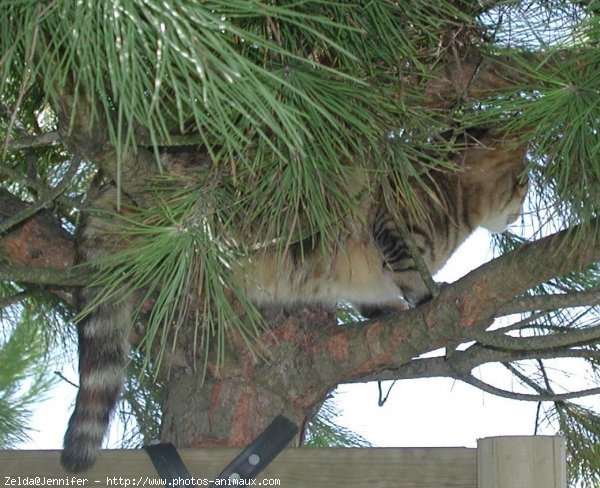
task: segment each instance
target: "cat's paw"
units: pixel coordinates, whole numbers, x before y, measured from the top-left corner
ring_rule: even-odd
[[[369,319],[374,319],[379,318],[383,316],[398,312],[407,310],[410,308],[406,302],[402,301],[397,301],[399,302],[380,304],[371,304],[358,306],[357,308],[359,312],[364,318]]]

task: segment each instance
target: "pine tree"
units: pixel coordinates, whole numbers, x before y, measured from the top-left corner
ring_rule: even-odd
[[[5,329],[13,330],[25,310],[41,330],[48,330],[48,316],[75,322],[74,288],[99,285],[103,300],[127,290],[138,297],[136,346],[125,396],[127,408],[137,419],[141,436],[156,435],[181,446],[246,445],[280,412],[302,425],[311,420],[338,383],[447,376],[509,398],[539,402],[547,418],[555,418],[573,456],[573,475],[593,485],[600,478],[600,412],[578,405],[577,399],[599,393],[600,325],[598,321],[600,241],[598,214],[600,203],[600,3],[596,1],[347,1],[265,2],[252,1],[170,2],[147,0],[63,1],[3,0],[0,6],[0,177],[1,287]],[[302,306],[284,310],[257,310],[231,280],[231,263],[267,245],[284,256],[292,244],[306,240],[332,253],[338,238],[353,231],[348,215],[357,215],[379,186],[387,199],[415,211],[415,188],[428,188],[430,171],[458,171],[447,156],[461,146],[453,135],[472,127],[499,127],[529,146],[528,165],[531,187],[521,233],[505,233],[495,241],[499,257],[455,283],[440,287],[427,275],[433,298],[421,306],[366,322],[353,310],[330,311]],[[105,216],[129,246],[90,268],[75,266],[75,242],[92,193],[102,184],[114,184],[120,213]],[[473,376],[473,369],[492,362],[503,364],[521,387],[507,392]],[[589,368],[592,384],[585,390],[565,390],[558,361],[566,357]],[[421,354],[447,346],[448,356],[416,359]],[[51,327],[57,335],[68,336],[74,329]],[[328,422],[315,422],[311,440],[319,439],[318,426]]]

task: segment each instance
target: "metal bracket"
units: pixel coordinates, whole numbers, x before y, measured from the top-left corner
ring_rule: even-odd
[[[171,443],[159,443],[150,445],[144,447],[161,479],[165,482],[166,486],[174,486],[173,480],[180,479],[190,480],[193,478],[185,466],[176,449]]]
[[[299,430],[295,424],[285,417],[280,415],[239,455],[219,474],[215,480],[250,480],[256,477],[285,447],[295,436]],[[193,479],[173,445],[169,443],[144,446],[159,475],[169,486],[173,486],[173,480],[178,478],[185,479]],[[215,487],[214,481],[209,487]]]

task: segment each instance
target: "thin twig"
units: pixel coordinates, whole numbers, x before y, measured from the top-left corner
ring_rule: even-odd
[[[530,378],[524,374],[511,364],[509,363],[503,363],[503,366],[507,369],[520,380],[526,385],[535,390],[541,394],[552,394],[555,393],[551,390],[543,388]]]
[[[495,363],[506,363],[514,361],[544,359],[571,358],[600,360],[600,351],[588,349],[563,349],[555,351],[502,351],[495,349],[488,349],[482,346],[472,346],[464,351],[457,351],[449,358],[443,356],[427,358],[420,358],[404,365],[397,369],[379,371],[368,376],[368,381],[386,381],[440,377],[447,377],[458,378],[467,375],[474,369],[484,364]],[[364,382],[365,377],[354,380],[345,380],[349,383]]]
[[[532,322],[548,314],[548,311],[544,311],[540,312],[537,312],[517,322],[505,327],[499,328],[488,332],[493,333],[504,333],[515,330],[519,330],[523,328]]]
[[[432,297],[437,297],[440,292],[440,287],[433,279],[431,274],[415,241],[403,218],[394,205],[388,205],[387,196],[391,194],[391,189],[388,181],[384,178],[383,185],[383,192],[387,211],[389,212],[395,225],[406,245],[412,259],[418,272]]]
[[[65,175],[59,184],[45,195],[34,203],[16,214],[0,223],[0,234],[4,233],[28,218],[32,216],[60,195],[65,190],[71,179],[76,173],[79,167],[80,159],[75,157],[72,161]]]
[[[537,408],[536,409],[536,413],[534,427],[534,431],[533,436],[538,435],[538,431],[540,424],[540,418],[541,412],[542,402],[538,402]]]
[[[543,378],[546,386],[546,391],[553,393],[554,393],[551,386],[550,381],[543,362],[540,358],[537,361]]]
[[[9,140],[6,145],[7,150],[16,150],[29,149],[53,145],[60,141],[60,135],[58,131],[53,131],[51,132],[47,132],[37,135],[25,136],[17,138],[18,139]]]
[[[0,264],[0,280],[17,282],[30,283],[42,285],[73,286],[81,286],[87,284],[90,279],[90,271],[82,266],[63,269],[47,268],[36,268],[20,265],[4,265]]]
[[[551,349],[563,347],[570,347],[588,344],[600,340],[600,326],[583,329],[566,329],[564,332],[550,335],[525,337],[516,337],[499,334],[492,332],[484,332],[472,331],[471,338],[484,346],[491,346],[507,350],[538,350]]]
[[[533,401],[537,402],[542,401],[561,401],[600,394],[600,387],[559,394],[527,394],[514,392],[495,387],[476,378],[472,375],[467,375],[456,378],[489,393],[506,398],[525,401]]]
[[[53,190],[41,182],[25,176],[13,169],[5,166],[0,166],[0,173],[12,179],[15,183],[17,182],[43,195]],[[64,195],[59,195],[54,199],[62,204],[70,208],[76,208],[81,205],[81,201],[77,199],[71,198]]]
[[[551,310],[574,307],[587,306],[596,306],[600,305],[600,288],[596,288],[586,291],[534,296],[529,296],[517,298],[509,302],[499,310],[497,316],[502,316],[526,312],[536,310]]]
[[[394,380],[390,386],[385,396],[383,396],[382,387],[382,381],[378,381],[378,406],[381,407],[386,403],[396,382],[396,380]]]
[[[21,301],[33,295],[35,293],[30,290],[26,290],[28,291],[23,291],[6,297],[0,298],[0,309],[5,308]]]
[[[69,384],[75,387],[75,388],[79,388],[79,385],[71,381],[67,378],[59,371],[55,371],[54,373],[60,378]]]

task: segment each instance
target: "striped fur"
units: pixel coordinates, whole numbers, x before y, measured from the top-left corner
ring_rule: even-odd
[[[343,238],[332,255],[322,256],[316,241],[297,243],[283,258],[268,252],[256,254],[237,264],[233,273],[250,298],[258,305],[313,303],[334,307],[340,299],[347,300],[361,308],[367,314],[388,308],[403,309],[427,299],[428,293],[392,217],[384,206],[374,204],[367,219],[371,225]],[[461,164],[464,170],[456,174],[438,173],[431,175],[435,195],[418,190],[416,195],[425,211],[427,218],[417,221],[404,209],[399,209],[430,272],[437,272],[456,249],[476,227],[483,226],[495,232],[502,231],[519,216],[528,184],[521,182],[525,148],[502,140],[500,135],[489,131],[479,131],[477,143],[471,143],[464,152]],[[85,470],[94,463],[122,387],[123,370],[128,356],[133,300],[108,300],[97,307],[79,325],[80,363],[80,389],[65,437],[61,462],[66,469],[73,472]],[[114,251],[118,244],[108,240],[105,222],[91,217],[79,242],[82,261],[94,260]],[[82,290],[80,297],[81,307],[89,305],[98,296],[98,289]],[[114,191],[104,193],[96,203],[99,208],[111,208],[114,201]]]
[[[69,472],[79,472],[87,469],[93,465],[96,459],[122,388],[124,371],[130,349],[129,338],[131,331],[135,300],[130,297],[124,300],[111,299],[101,303],[82,319],[78,326],[79,358],[79,389],[73,414],[70,419],[64,440],[64,448],[61,455],[61,463]],[[83,234],[79,237],[78,260],[82,262],[98,260],[115,251],[118,246],[110,237],[105,220],[91,215],[85,224]],[[94,288],[85,288],[79,291],[77,298],[78,310],[84,310],[97,298],[101,290]],[[113,190],[101,194],[95,203],[99,208],[114,210],[116,195]]]
[[[511,141],[504,141],[498,133],[479,131],[478,140],[470,142],[471,146],[467,149],[461,162],[464,171],[454,174],[436,173],[432,175],[434,196],[419,190],[417,197],[422,207],[427,209],[426,219],[417,221],[404,209],[400,209],[412,237],[430,273],[434,274],[441,269],[455,251],[477,227],[482,227],[492,232],[502,232],[519,217],[528,187],[524,164],[525,146],[511,145]],[[385,209],[379,209],[372,228],[374,239],[383,256],[385,273],[390,273],[404,298],[412,307],[431,297],[392,218]]]
[[[294,257],[294,248],[284,259],[269,253],[255,255],[246,263],[242,263],[237,273],[249,296],[258,304],[287,304],[316,302],[333,306],[341,299],[348,300],[363,311],[382,309],[404,309],[428,299],[429,294],[390,212],[382,204],[372,209],[371,227],[347,237],[331,256],[323,256],[315,249],[304,249],[304,260],[299,264]],[[404,207],[397,209],[406,223],[427,267],[432,274],[438,271],[466,238],[479,226],[494,232],[501,232],[520,215],[527,188],[524,159],[526,147],[502,138],[501,134],[493,131],[477,130],[477,140],[471,139],[457,164],[462,165],[462,171],[453,174],[438,172],[431,173],[433,196],[420,189],[416,190],[416,196],[426,215],[417,221]]]

